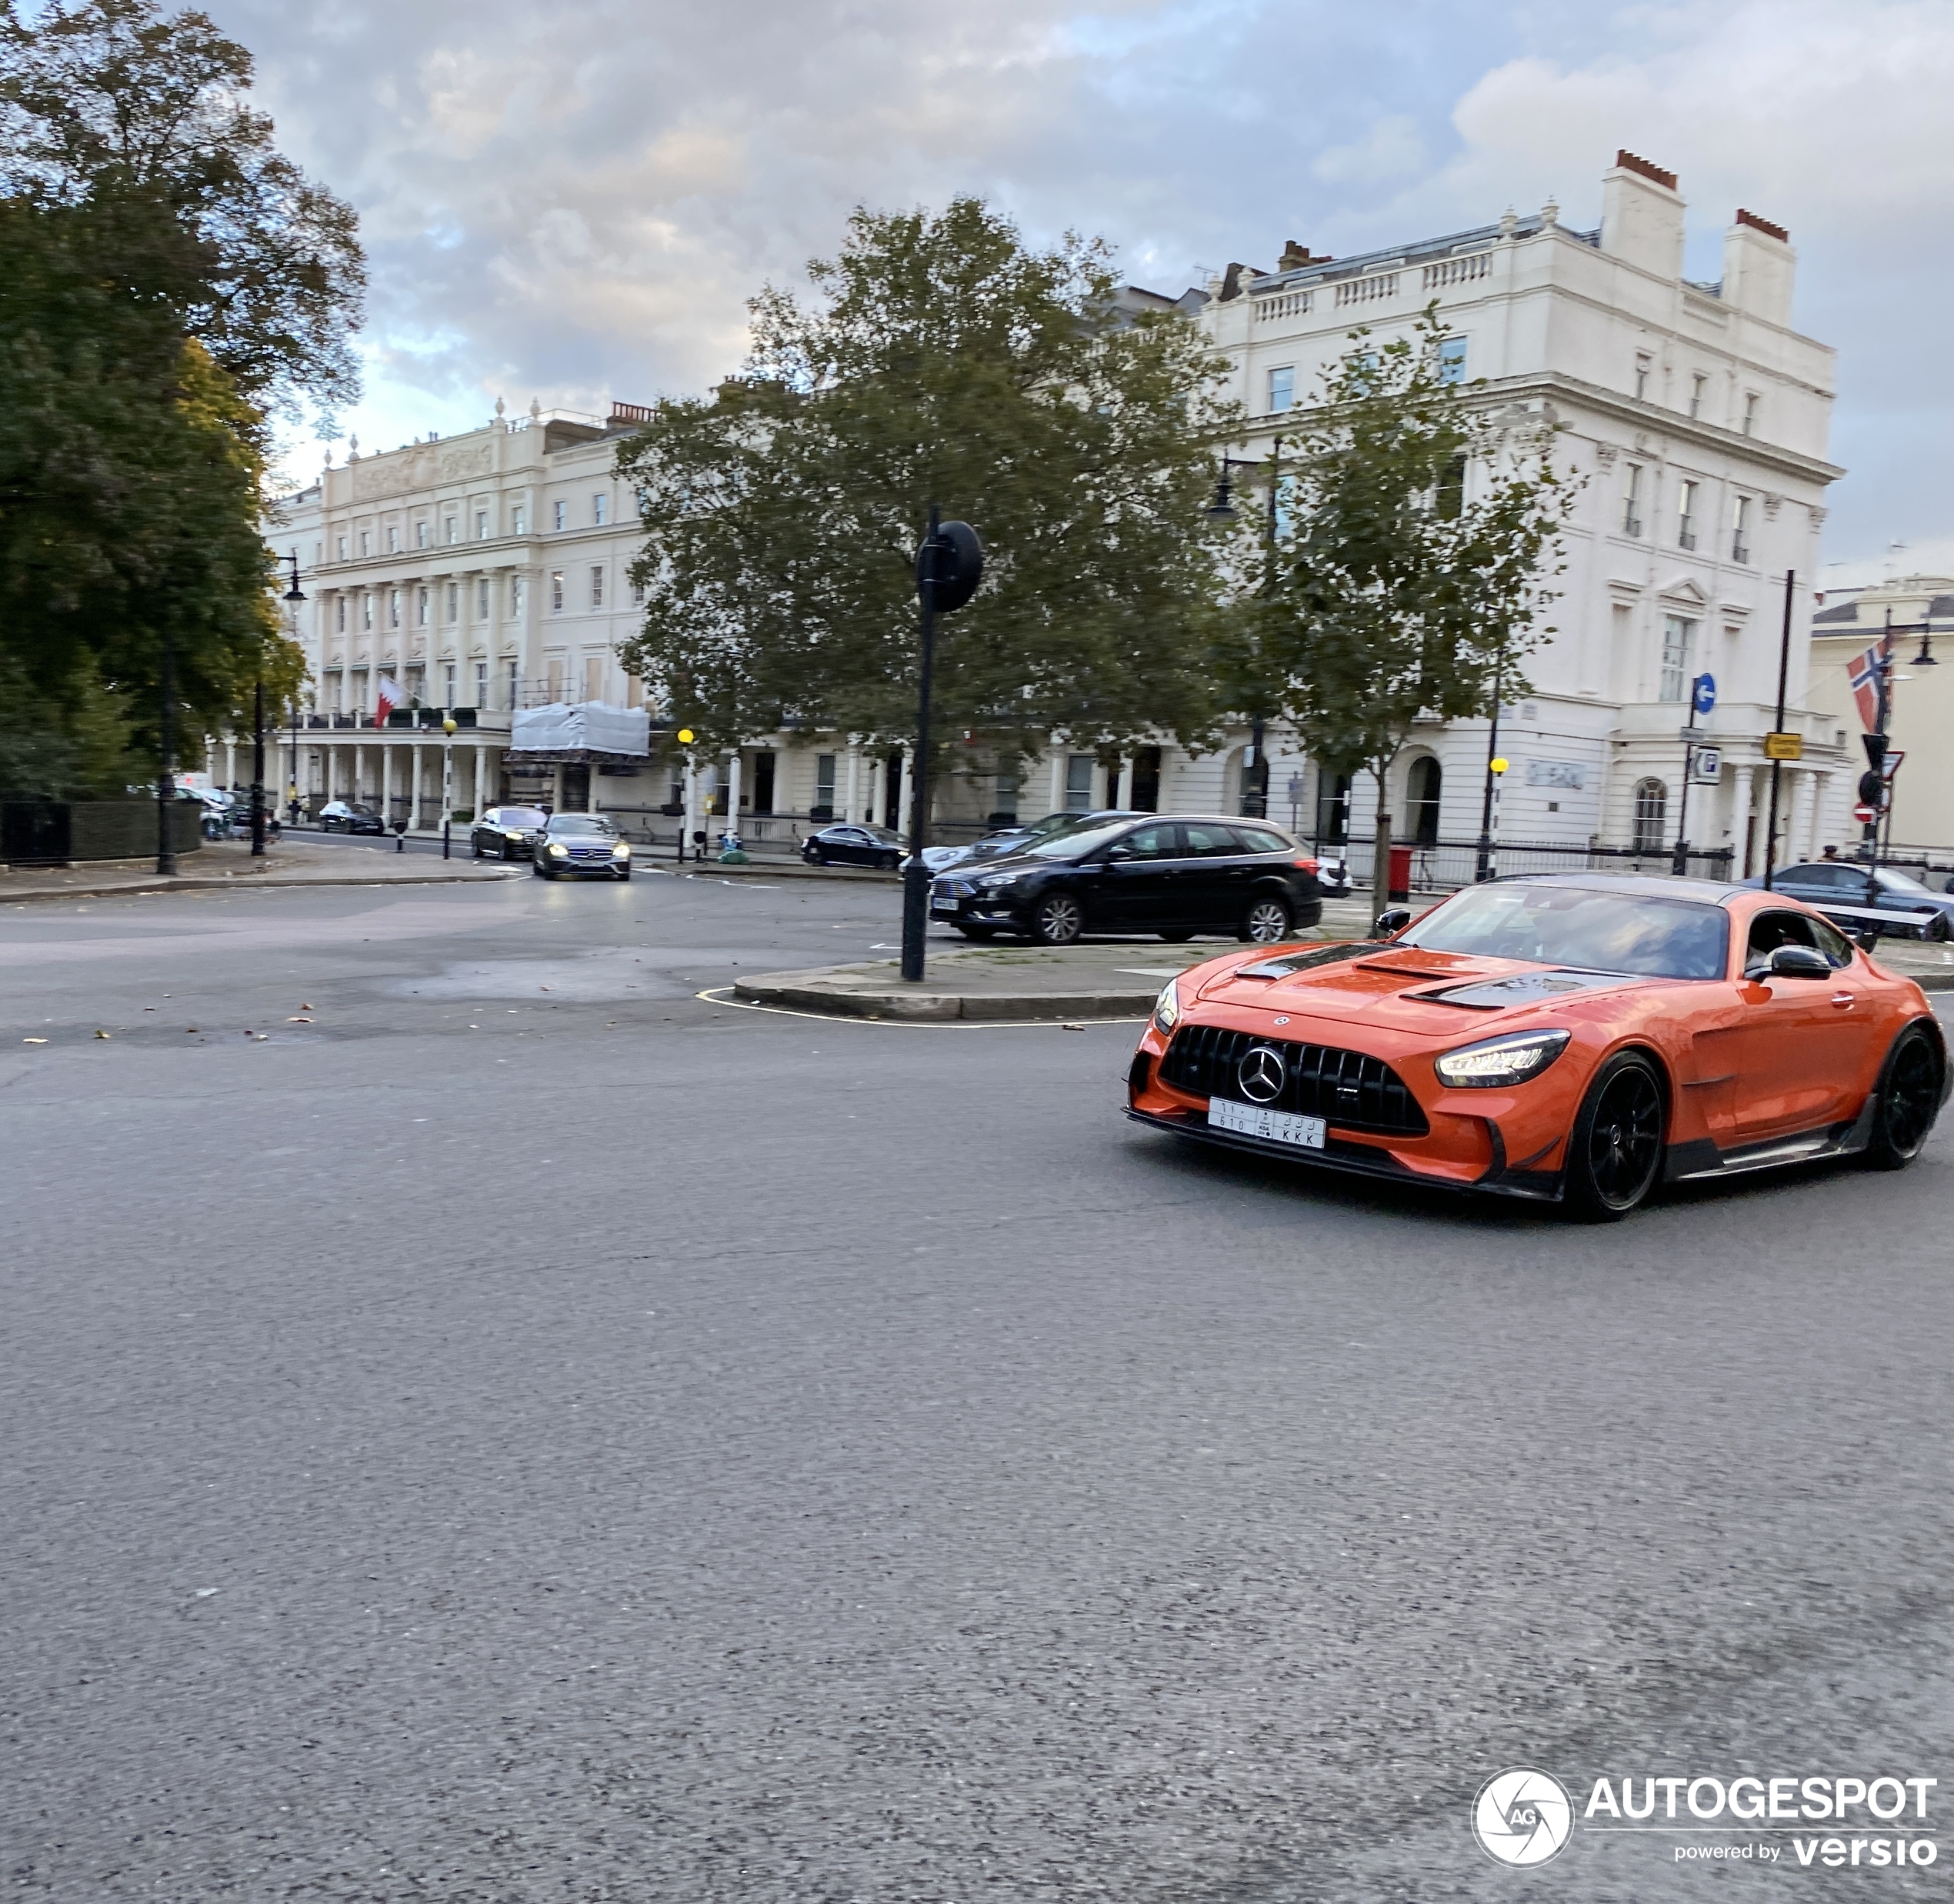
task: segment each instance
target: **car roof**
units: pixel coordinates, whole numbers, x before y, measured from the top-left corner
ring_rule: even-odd
[[[1637,874],[1584,872],[1504,875],[1492,883],[1541,885],[1625,893],[1636,897],[1675,899],[1720,905],[1746,895],[1747,889],[1740,884],[1670,876]]]

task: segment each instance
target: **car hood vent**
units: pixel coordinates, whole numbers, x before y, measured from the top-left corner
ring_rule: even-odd
[[[1409,995],[1422,1001],[1474,1009],[1493,1010],[1537,1004],[1561,997],[1636,982],[1632,975],[1568,970],[1545,970],[1525,972]]]

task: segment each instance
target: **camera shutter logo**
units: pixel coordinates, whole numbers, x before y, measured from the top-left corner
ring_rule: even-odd
[[[1552,1859],[1565,1846],[1572,1832],[1572,1803],[1566,1789],[1551,1775],[1532,1768],[1515,1768],[1498,1773],[1482,1787],[1474,1802],[1472,1826],[1480,1846],[1498,1863],[1516,1867],[1536,1866]]]
[[[1269,1045],[1256,1045],[1244,1055],[1238,1066],[1238,1082],[1246,1099],[1260,1105],[1272,1104],[1280,1095],[1285,1081],[1285,1067],[1281,1053]]]

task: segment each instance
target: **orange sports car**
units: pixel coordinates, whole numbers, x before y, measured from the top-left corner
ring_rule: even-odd
[[[1922,1149],[1949,1091],[1950,1070],[1941,1028],[1918,984],[1883,970],[1812,908],[1770,892],[1682,879],[1573,875],[1505,878],[1464,889],[1420,916],[1386,912],[1371,942],[1244,949],[1192,969],[1164,988],[1130,1066],[1129,1115],[1184,1136],[1380,1177],[1551,1201],[1595,1220],[1626,1216],[1660,1182],[1709,1178],[1823,1156],[1856,1155],[1876,1168],[1902,1168]]]

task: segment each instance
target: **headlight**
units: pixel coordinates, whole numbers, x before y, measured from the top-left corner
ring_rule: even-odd
[[[552,842],[546,847],[549,855],[559,857],[567,856],[567,849],[560,843]]]
[[[990,875],[980,879],[976,882],[980,889],[993,891],[1003,889],[1015,884],[1019,875],[1013,872]]]
[[[1448,1052],[1435,1060],[1435,1070],[1442,1083],[1454,1086],[1494,1087],[1520,1083],[1535,1077],[1553,1062],[1569,1042],[1571,1033],[1563,1029],[1511,1035]]]
[[[612,857],[616,858],[628,858],[630,855],[631,849],[627,842],[619,841],[615,844],[612,849]]]
[[[1169,980],[1162,989],[1156,1000],[1152,1015],[1154,1025],[1164,1033],[1171,1033],[1177,1022],[1180,1014],[1178,995],[1178,979]]]

